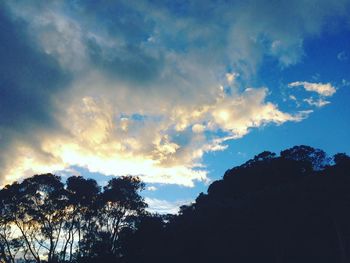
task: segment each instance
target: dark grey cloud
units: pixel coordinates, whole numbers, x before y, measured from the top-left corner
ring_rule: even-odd
[[[20,130],[26,127],[27,123],[49,126],[53,125],[51,113],[52,109],[51,99],[53,95],[62,90],[65,86],[69,78],[67,73],[63,70],[53,58],[37,49],[33,44],[27,34],[25,22],[11,19],[1,8],[0,17],[0,55],[1,59],[0,68],[0,122],[1,126],[9,126]]]
[[[99,69],[112,79],[117,79],[120,81],[125,81],[131,84],[146,85],[156,79],[161,72],[164,62],[162,57],[152,57],[151,55],[147,54],[136,45],[127,45],[121,50],[114,48],[107,48],[100,45],[94,38],[86,39],[86,45],[89,57],[94,66]]]
[[[44,53],[37,48],[29,35],[28,28],[25,21],[11,17],[5,6],[1,4],[0,9],[0,59],[1,57],[0,69],[0,145],[3,150],[10,146],[14,139],[26,141],[35,144],[36,138],[41,129],[51,130],[58,129],[54,116],[56,109],[52,102],[53,96],[62,90],[66,86],[69,79],[69,74],[64,71],[58,64],[55,59]],[[1,154],[0,159],[0,167],[5,156]]]
[[[69,7],[70,12],[72,12],[74,16],[79,16],[86,24],[90,25],[89,29],[95,29],[90,26],[95,23],[96,27],[94,28],[100,31],[104,31],[112,36],[119,36],[131,43],[139,43],[147,39],[155,26],[155,22],[150,19],[148,19],[143,10],[138,11],[137,9],[133,8],[131,2],[121,1],[89,1],[79,0],[74,2],[70,1],[66,2]]]

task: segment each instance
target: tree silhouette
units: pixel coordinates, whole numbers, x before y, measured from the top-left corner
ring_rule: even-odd
[[[329,158],[327,158],[326,153],[323,151],[319,149],[315,149],[309,146],[302,145],[300,146],[296,146],[292,148],[285,150],[281,152],[281,157],[283,158],[290,159],[311,164],[312,168],[316,170],[319,170],[323,168],[327,165],[329,164]]]
[[[50,174],[42,174],[25,179],[20,183],[16,182],[3,188],[0,192],[0,259],[6,262],[15,262],[20,258],[28,262],[72,262],[107,254],[115,257],[119,256],[118,251],[120,247],[118,241],[120,232],[127,228],[133,228],[136,217],[144,212],[146,205],[139,193],[145,186],[137,177],[124,177],[113,179],[105,186],[102,193],[95,180],[74,176],[67,179],[66,185],[62,183],[60,177]],[[102,250],[98,250],[102,243],[108,245]]]
[[[89,233],[95,230],[98,217],[97,211],[98,209],[97,204],[100,193],[100,188],[95,180],[90,179],[86,179],[80,176],[72,176],[67,179],[67,187],[68,205],[66,221],[65,225],[66,233],[64,246],[61,257],[64,261],[68,255],[71,262],[73,255],[73,250],[75,253],[75,257],[79,257],[84,256],[81,247],[82,241],[85,237],[85,233]]]
[[[143,213],[146,205],[142,197],[138,193],[139,190],[143,190],[145,186],[138,178],[128,177],[121,177],[112,179],[108,183],[104,188],[102,196],[103,207],[102,212],[102,220],[105,222],[104,229],[108,234],[108,243],[110,252],[115,256],[117,252],[119,234],[123,228],[132,226],[132,219]]]

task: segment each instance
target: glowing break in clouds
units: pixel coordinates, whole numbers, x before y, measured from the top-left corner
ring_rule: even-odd
[[[75,165],[105,174],[120,175],[131,174],[140,176],[147,182],[171,183],[192,186],[194,182],[209,180],[202,159],[204,153],[226,149],[225,140],[237,139],[248,133],[249,129],[271,123],[282,124],[287,121],[301,121],[310,111],[283,112],[275,103],[269,101],[269,87],[254,87],[251,83],[265,55],[269,55],[285,67],[298,63],[303,54],[303,38],[321,33],[324,20],[331,16],[347,16],[348,1],[319,1],[305,5],[305,1],[282,2],[272,4],[268,1],[239,1],[228,4],[209,1],[192,1],[181,5],[152,1],[133,1],[105,2],[98,4],[94,1],[9,1],[0,5],[2,74],[0,110],[0,171],[2,184],[36,173],[64,170]],[[304,82],[304,87],[314,87]]]

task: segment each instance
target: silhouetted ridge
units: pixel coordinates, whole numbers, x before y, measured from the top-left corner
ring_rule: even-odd
[[[180,215],[172,222],[169,240],[182,240],[174,243],[170,247],[180,246],[178,253],[179,257],[170,262],[194,262],[199,254],[202,262],[350,262],[350,178],[349,174],[350,158],[344,154],[336,155],[333,159],[328,157],[323,151],[306,146],[297,146],[281,152],[280,156],[270,152],[263,152],[244,164],[227,171],[222,180],[215,181],[208,187],[208,194],[200,194],[193,205],[182,207]]]

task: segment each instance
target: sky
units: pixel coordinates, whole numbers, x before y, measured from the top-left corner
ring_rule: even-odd
[[[323,149],[330,155],[340,152],[350,153],[349,133],[350,129],[350,0],[306,0],[284,1],[258,0],[237,1],[212,0],[188,1],[184,0],[56,1],[0,1],[0,186],[35,174],[51,172],[62,176],[79,175],[95,179],[102,185],[115,176],[131,175],[138,176],[146,183],[146,190],[142,193],[152,210],[162,213],[176,212],[179,206],[193,201],[200,192],[205,192],[210,183],[221,178],[226,170],[241,164],[264,150],[278,152],[291,146],[304,144]]]

